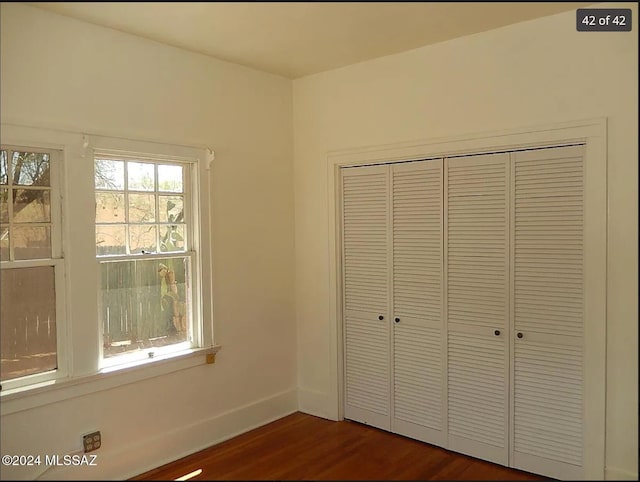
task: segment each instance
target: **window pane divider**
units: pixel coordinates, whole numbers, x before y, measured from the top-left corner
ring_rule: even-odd
[[[0,269],[7,269],[26,268],[35,267],[62,266],[64,263],[64,259],[60,258],[43,258],[41,259],[18,260],[10,261],[3,261],[0,265]]]
[[[12,188],[15,190],[33,190],[52,191],[52,187],[50,186],[37,185],[29,184],[28,185],[24,184],[18,184],[12,183]],[[2,185],[3,187],[8,185]]]
[[[128,166],[128,162],[123,162],[124,184],[124,209],[125,221],[124,225],[125,229],[125,253],[130,256],[131,253],[130,249],[130,245],[129,210],[129,199]]]
[[[9,260],[12,261],[15,259],[14,252],[14,239],[15,235],[13,227],[14,206],[13,205],[14,201],[13,190],[13,170],[12,166],[13,150],[6,149],[7,156],[6,160],[7,164],[6,166],[7,176],[7,199],[8,217],[7,221],[9,240]]]
[[[159,195],[158,191],[160,186],[159,185],[159,176],[158,165],[157,162],[154,166],[154,188],[155,186],[154,198],[155,218],[154,218],[156,226],[156,236],[155,243],[157,251],[161,251],[160,238],[160,225],[158,224],[160,220],[160,210]]]
[[[52,223],[51,221],[42,221],[26,222],[22,221],[24,222],[15,222],[11,223],[11,227],[13,228],[28,227],[49,227],[53,224]],[[5,223],[2,224],[5,225]]]
[[[124,255],[104,256],[97,256],[96,259],[99,263],[107,262],[126,261],[145,260],[162,259],[184,257],[193,257],[196,252],[190,251],[176,251],[174,252],[152,253]]]

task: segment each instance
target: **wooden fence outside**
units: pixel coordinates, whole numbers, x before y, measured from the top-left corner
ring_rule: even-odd
[[[188,257],[179,258],[109,262],[102,264],[101,277],[100,312],[103,321],[104,347],[105,356],[114,355],[123,351],[167,344],[185,340],[187,335],[177,327],[174,321],[174,303],[184,303],[186,299],[186,282]],[[174,274],[177,293],[173,294],[166,275],[169,271]]]
[[[186,314],[188,264],[190,258],[182,256],[173,258],[109,262],[101,263],[99,303],[100,317],[103,323],[104,356],[108,357],[127,351],[185,341],[188,335],[187,330],[176,322],[176,312]],[[57,365],[57,348],[54,267],[43,267],[2,269],[0,284],[0,353],[1,357],[0,378],[4,380],[55,369]]]
[[[26,268],[1,270],[0,281],[0,350],[1,358],[0,367],[1,379],[4,380],[55,369],[57,365],[57,353],[55,287],[55,272],[52,266]]]

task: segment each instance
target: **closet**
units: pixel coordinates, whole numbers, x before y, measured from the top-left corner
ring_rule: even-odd
[[[583,462],[585,407],[584,320],[584,145],[569,146],[341,168],[341,248],[345,399],[344,416],[349,419],[497,463],[558,478],[584,478]]]

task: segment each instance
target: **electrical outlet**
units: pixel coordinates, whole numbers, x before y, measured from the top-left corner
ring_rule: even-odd
[[[83,445],[85,453],[90,452],[97,449],[101,447],[101,431],[96,431],[85,435],[83,435]]]

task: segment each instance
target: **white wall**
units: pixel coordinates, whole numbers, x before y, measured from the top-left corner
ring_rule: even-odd
[[[299,79],[294,81],[294,169],[295,193],[296,307],[298,350],[298,379],[301,410],[332,418],[338,417],[337,378],[331,367],[335,365],[330,320],[327,152],[331,150],[432,139],[600,117],[608,117],[608,179],[609,185],[608,251],[606,464],[608,478],[637,478],[638,468],[638,345],[637,254],[638,238],[638,41],[636,24],[632,33],[577,33],[575,11],[561,14],[402,53]],[[633,20],[637,19],[636,4],[622,4],[633,9]]]
[[[290,81],[18,4],[1,3],[0,102],[2,121],[132,138],[212,146],[216,151],[213,209],[214,277],[216,340],[224,346],[216,363],[1,417],[1,454],[62,453],[79,447],[79,436],[89,428],[102,429],[105,440],[97,468],[82,472],[82,478],[126,478],[250,426],[295,409],[296,364],[302,410],[333,418],[337,416],[336,374],[332,372],[329,302],[326,154],[329,150],[427,139],[604,116],[609,119],[609,205],[607,367],[607,465],[609,477],[637,477],[637,262],[638,54],[636,33],[576,33],[574,12],[532,21],[296,80],[293,84],[293,119]],[[17,470],[1,467],[2,479],[34,478],[43,467]],[[294,204],[295,208],[295,291],[294,286]]]
[[[206,446],[215,441],[296,409],[296,368],[294,302],[292,124],[291,81],[54,14],[30,6],[1,3],[1,108],[2,122],[165,142],[211,146],[216,152],[213,183],[214,305],[215,339],[222,347],[214,366],[205,365],[1,417],[1,454],[63,454],[81,447],[81,434],[91,429],[102,429],[104,444],[98,452],[100,466],[81,472],[67,471],[67,476],[100,479],[123,479]],[[45,467],[1,468],[2,479],[35,478]],[[82,272],[69,272],[69,276],[82,277]]]

